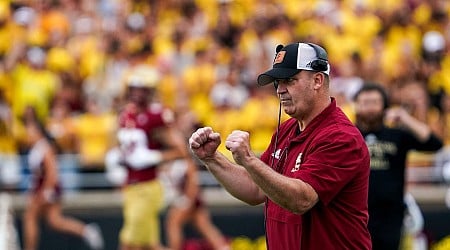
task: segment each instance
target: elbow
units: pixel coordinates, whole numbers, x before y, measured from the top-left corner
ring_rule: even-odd
[[[291,197],[289,200],[294,202],[288,202],[291,206],[289,210],[294,213],[297,214],[301,215],[307,212],[316,205],[319,200],[319,197],[315,190],[307,183],[303,183],[305,184],[305,188],[301,189],[303,190],[295,196],[296,198]]]
[[[312,207],[313,208],[318,201],[318,198],[314,198],[314,199],[303,200],[298,202],[293,205],[291,209],[289,209],[292,213],[300,215],[302,215],[309,211]]]
[[[245,201],[245,203],[251,206],[256,206],[261,204],[264,202],[257,200],[252,200],[248,201]]]
[[[306,206],[298,206],[296,207],[292,209],[291,208],[291,212],[298,215],[302,215],[309,211],[312,207]]]
[[[256,206],[261,204],[265,202],[266,200],[266,196],[260,196],[256,195],[258,196],[247,197],[246,199],[242,199],[242,201],[251,206]]]
[[[306,206],[296,206],[295,208],[289,209],[292,213],[299,215],[302,215],[309,211],[312,207]]]

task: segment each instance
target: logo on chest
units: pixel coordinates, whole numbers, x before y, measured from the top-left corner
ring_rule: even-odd
[[[294,168],[291,169],[291,172],[297,172],[300,168],[300,167],[302,160],[302,153],[299,153],[296,159],[295,163]]]

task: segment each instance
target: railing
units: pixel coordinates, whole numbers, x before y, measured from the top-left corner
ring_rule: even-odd
[[[74,190],[111,189],[118,188],[115,184],[110,182],[106,177],[105,172],[99,171],[89,171],[80,167],[78,154],[60,154],[58,157],[58,162],[61,186],[66,190]],[[28,167],[26,155],[20,155],[17,160],[17,164],[10,164],[4,167],[0,161],[0,168],[5,167],[17,168],[16,170],[8,172],[15,172],[21,176],[15,177],[6,177],[9,178],[16,178],[18,181],[11,183],[1,176],[2,171],[0,171],[0,190],[6,189],[10,191],[24,191],[30,188],[32,183],[32,176]],[[408,167],[406,174],[406,179],[408,183],[445,184],[442,174],[442,169],[435,167]],[[220,187],[220,185],[212,175],[204,168],[199,168],[199,184],[203,187]]]
[[[76,190],[109,189],[117,188],[117,186],[109,181],[106,177],[105,172],[99,171],[89,171],[80,167],[78,155],[74,154],[60,154],[58,157],[58,161],[60,182],[64,190]],[[13,183],[0,177],[0,190],[5,189],[12,191],[21,192],[29,189],[32,184],[32,175],[29,169],[26,155],[20,155],[17,160],[17,164],[10,164],[6,167],[18,168],[15,170],[10,170],[9,173],[14,172],[21,176],[17,177],[6,177],[12,179],[16,178],[19,180]],[[219,183],[215,179],[206,169],[199,169],[199,182],[202,187],[218,187]],[[0,168],[2,167],[0,162]]]

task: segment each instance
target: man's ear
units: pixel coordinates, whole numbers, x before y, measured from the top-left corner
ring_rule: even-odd
[[[320,72],[316,72],[313,76],[314,84],[314,89],[316,90],[322,87],[325,83],[325,77],[324,73]]]

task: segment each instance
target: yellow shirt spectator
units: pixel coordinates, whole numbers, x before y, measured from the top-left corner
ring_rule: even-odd
[[[81,168],[85,171],[95,171],[104,170],[104,159],[107,151],[114,145],[116,128],[116,115],[98,110],[98,107],[94,100],[89,100],[87,106],[89,111],[80,115],[74,119],[74,128],[75,136],[77,139],[79,159]]]
[[[75,60],[68,50],[63,47],[54,47],[49,50],[47,59],[46,63],[48,68],[53,71],[56,72],[71,72],[74,68],[76,64]]]
[[[27,106],[31,106],[35,108],[39,119],[43,120],[48,116],[49,108],[49,104],[60,84],[60,80],[58,76],[50,71],[45,69],[37,69],[25,64],[21,64],[16,67],[12,73],[12,80],[14,85],[12,102],[13,114],[17,117],[21,117]]]

